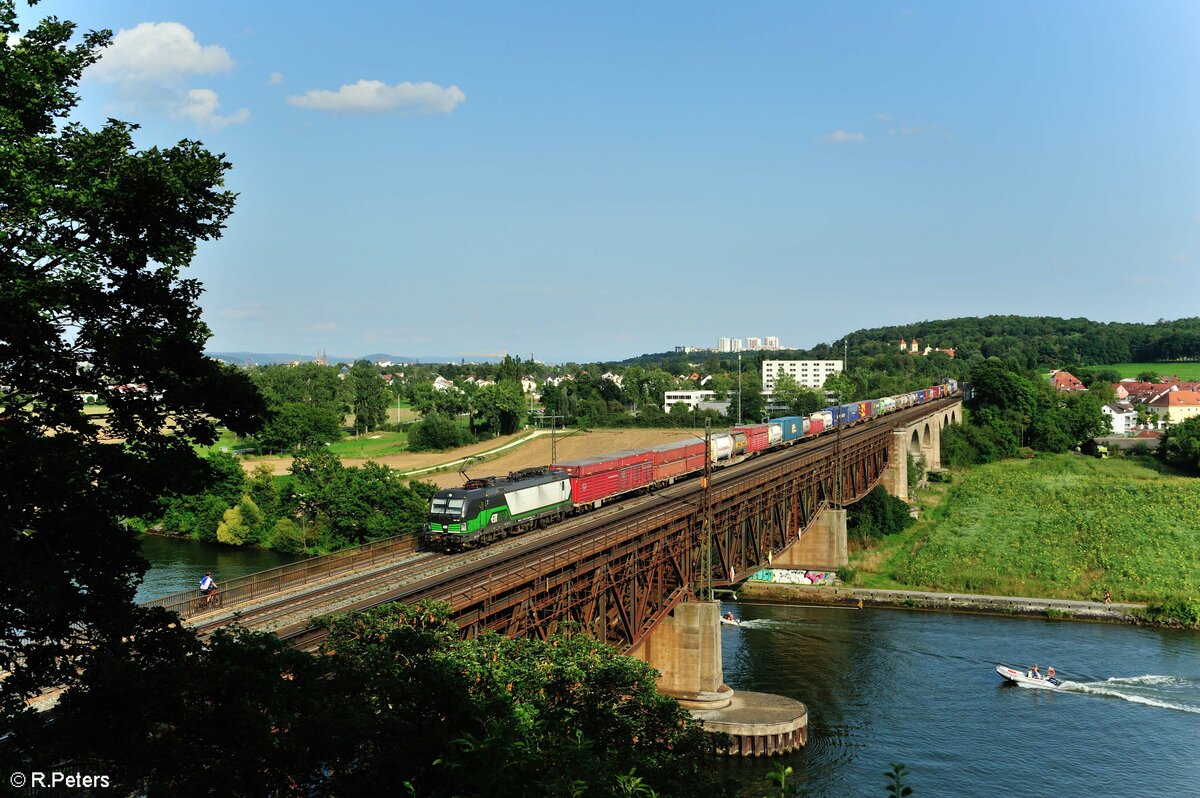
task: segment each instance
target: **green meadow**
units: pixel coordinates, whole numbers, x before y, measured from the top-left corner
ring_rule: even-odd
[[[1002,461],[955,474],[952,485],[938,485],[921,499],[929,511],[919,523],[875,548],[858,551],[850,564],[859,570],[859,584],[870,587],[903,587],[982,594],[1099,600],[1107,587],[1116,601],[1157,603],[1172,597],[1200,595],[1200,479],[1165,472],[1150,458],[1117,458],[1105,460],[1068,455],[1039,456],[1033,459]]]
[[[1160,376],[1176,376],[1185,381],[1200,380],[1200,362],[1164,362],[1162,363],[1122,363],[1098,367],[1116,369],[1122,378],[1134,378],[1140,373],[1151,370]]]

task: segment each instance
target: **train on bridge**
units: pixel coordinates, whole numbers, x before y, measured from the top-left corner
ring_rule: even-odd
[[[570,515],[594,509],[613,500],[670,485],[683,478],[701,473],[708,466],[720,468],[836,430],[862,423],[886,414],[954,394],[959,390],[956,380],[907,393],[828,407],[807,416],[788,416],[768,420],[764,424],[742,425],[709,436],[707,451],[705,441],[688,439],[635,450],[628,450],[468,481],[461,487],[441,490],[434,494],[423,536],[424,547],[449,552],[485,546],[505,538],[557,522]]]

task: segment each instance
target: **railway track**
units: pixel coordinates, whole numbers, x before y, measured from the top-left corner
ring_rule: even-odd
[[[594,550],[632,520],[696,512],[700,505],[696,498],[702,491],[699,480],[691,479],[617,504],[494,544],[489,548],[450,555],[423,552],[394,565],[385,566],[300,595],[287,596],[192,625],[202,635],[233,622],[256,630],[271,631],[300,649],[313,650],[325,637],[325,629],[313,626],[311,618],[330,613],[358,611],[388,603],[426,598],[454,603],[454,598],[504,587],[512,573],[527,574],[583,555],[583,549]],[[773,470],[790,459],[823,455],[840,444],[835,433],[711,472],[713,491],[745,481],[761,480],[762,472]],[[900,426],[927,415],[931,409],[958,398],[952,398],[898,411],[883,419],[842,432],[840,445],[849,447],[861,438]]]

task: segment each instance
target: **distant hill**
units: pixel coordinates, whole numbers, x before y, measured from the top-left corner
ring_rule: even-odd
[[[277,364],[297,361],[308,362],[316,360],[316,356],[312,354],[241,352],[210,351],[206,355],[240,366]],[[329,364],[342,363],[352,363],[357,360],[364,359],[373,363],[386,360],[395,363],[459,363],[464,360],[464,356],[430,355],[415,356],[411,355],[398,356],[385,353],[373,353],[354,356],[328,354]],[[498,362],[498,358],[465,357],[468,362]]]
[[[816,343],[810,348],[773,352],[743,351],[743,363],[757,363],[760,357],[783,359],[842,359],[842,341],[847,340],[852,369],[862,358],[898,355],[900,339],[910,342],[915,338],[921,351],[927,347],[955,350],[955,360],[963,362],[996,356],[1024,369],[1068,368],[1134,362],[1200,361],[1200,317],[1159,321],[1155,323],[1099,322],[1083,318],[1032,317],[1011,315],[928,320],[902,325],[856,330],[826,343]],[[687,354],[668,352],[642,355],[622,361],[622,365],[668,365],[678,370],[685,363],[704,363],[715,357],[726,363],[737,360],[736,354],[701,351]]]

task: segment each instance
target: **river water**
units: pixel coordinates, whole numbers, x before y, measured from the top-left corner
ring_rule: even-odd
[[[1141,796],[1200,797],[1200,634],[1117,625],[899,610],[732,603],[721,606],[741,619],[741,627],[722,627],[725,680],[732,688],[780,694],[805,702],[811,711],[809,747],[783,759],[794,768],[792,795],[808,798],[885,795],[884,774],[891,762],[904,762],[917,798],[981,796],[1069,798],[1113,795],[1136,798]],[[139,601],[194,587],[209,568],[219,581],[294,561],[294,556],[146,535],[142,551],[153,565],[138,593]],[[1062,692],[1003,685],[993,668],[1000,663],[1026,667],[1036,661],[1043,670],[1053,664],[1067,682]],[[719,764],[738,778],[745,798],[771,794],[765,775],[778,760],[736,760]]]
[[[166,536],[146,535],[141,537],[143,554],[152,566],[136,593],[135,599],[138,603],[186,590],[198,590],[199,582],[205,572],[211,570],[218,584],[232,578],[273,568],[301,558],[297,556],[255,549],[247,549]]]
[[[795,795],[808,798],[885,795],[885,773],[893,761],[905,763],[916,798],[975,796],[1200,796],[1200,634],[1116,625],[903,610],[724,604],[742,620],[741,627],[722,627],[725,681],[733,688],[780,694],[806,702],[810,711],[809,747],[784,760],[794,768]],[[1036,661],[1043,671],[1052,664],[1066,682],[1061,692],[1004,685],[994,670],[996,664],[1029,665]],[[764,776],[772,764],[759,761],[729,764],[742,779],[745,797],[769,794]]]

